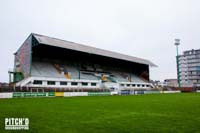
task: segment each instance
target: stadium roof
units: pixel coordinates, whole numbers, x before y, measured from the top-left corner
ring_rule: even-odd
[[[125,60],[127,61],[134,62],[142,64],[144,64],[152,66],[156,66],[155,64],[148,60],[135,57],[126,55],[124,54],[114,52],[93,47],[68,41],[63,40],[50,37],[42,35],[40,35],[33,33],[32,35],[36,38],[39,43],[42,44],[58,47],[67,49],[74,50],[87,53],[103,56],[109,57],[117,59]]]

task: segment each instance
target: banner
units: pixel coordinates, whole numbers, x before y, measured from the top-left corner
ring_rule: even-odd
[[[77,96],[88,96],[88,92],[64,92],[64,97],[68,97]]]
[[[14,93],[0,93],[0,98],[12,98],[13,94]]]
[[[54,92],[14,92],[12,96],[15,98],[20,97],[48,97],[55,96]]]
[[[104,96],[111,95],[111,93],[109,92],[88,92],[88,96]]]
[[[58,97],[63,97],[64,96],[64,92],[55,92],[55,96]]]

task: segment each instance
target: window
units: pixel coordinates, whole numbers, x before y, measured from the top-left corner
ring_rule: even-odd
[[[146,85],[146,87],[149,87],[149,85]]]
[[[50,85],[55,85],[55,81],[47,81],[47,84]]]
[[[137,86],[138,87],[140,87],[139,83]]]
[[[42,81],[38,80],[34,80],[33,84],[40,85],[42,85]]]
[[[121,86],[124,86],[124,84],[121,84]]]
[[[79,84],[76,82],[72,82],[71,85],[73,86],[77,86]]]
[[[137,85],[133,84],[132,87],[135,87]]]
[[[145,87],[145,85],[142,85],[142,87]]]
[[[88,83],[86,82],[82,82],[82,86],[88,86]]]
[[[130,84],[127,84],[127,87],[130,87]]]
[[[96,83],[91,83],[91,86],[96,86]]]
[[[60,84],[61,85],[67,85],[67,82],[65,82],[61,81]]]

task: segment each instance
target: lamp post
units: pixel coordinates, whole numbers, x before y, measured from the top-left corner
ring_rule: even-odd
[[[178,55],[179,55],[178,51],[178,47],[180,44],[180,39],[175,39],[175,43],[177,54],[176,58],[177,64],[177,71],[178,83],[178,87],[181,87],[180,80],[180,76],[179,63],[179,59]]]

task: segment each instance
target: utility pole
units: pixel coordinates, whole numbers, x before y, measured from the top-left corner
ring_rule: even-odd
[[[180,73],[179,62],[179,58],[178,47],[180,44],[180,39],[175,39],[175,43],[177,55],[176,57],[177,67],[177,71],[178,83],[178,87],[181,87],[180,80]]]

